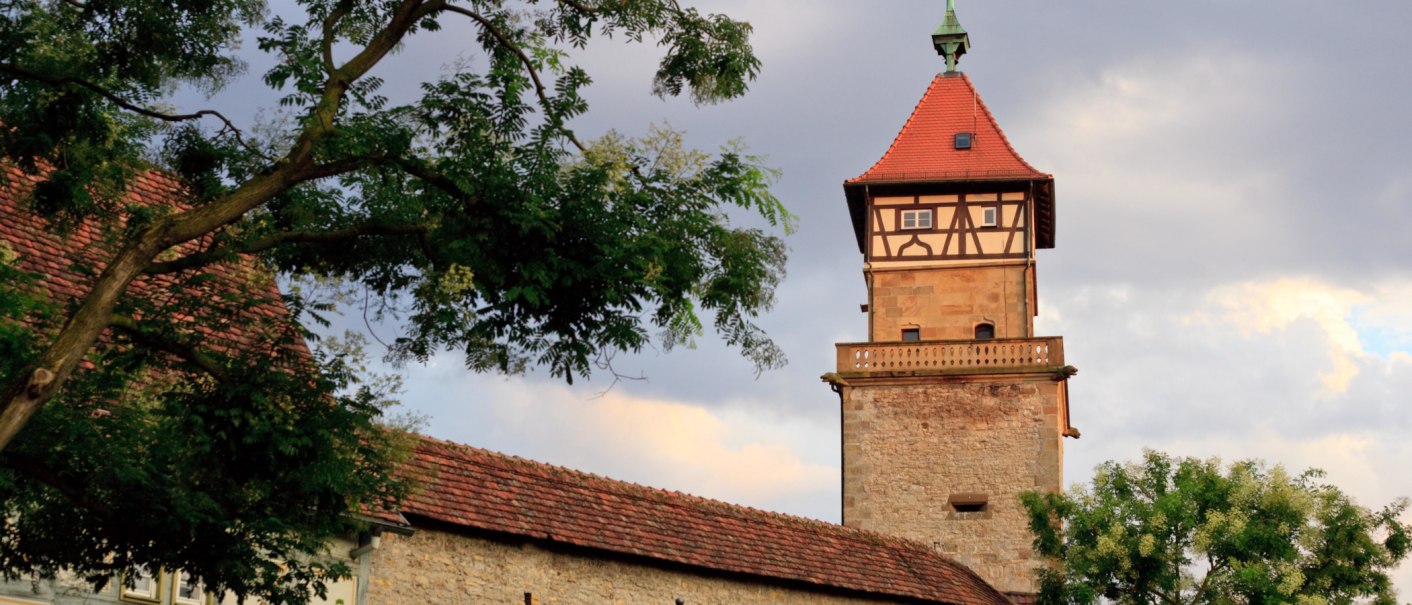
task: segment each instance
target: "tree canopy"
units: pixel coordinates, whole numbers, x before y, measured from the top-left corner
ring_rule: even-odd
[[[0,573],[47,575],[70,571],[99,585],[133,564],[184,569],[214,590],[295,601],[341,570],[308,558],[361,511],[391,505],[408,487],[395,474],[397,436],[378,427],[387,393],[363,377],[348,347],[302,345],[329,304],[314,288],[278,294],[262,274],[360,292],[400,323],[391,358],[416,361],[446,348],[462,351],[470,369],[515,372],[536,364],[570,381],[610,352],[690,343],[708,324],[762,369],[783,363],[783,355],[753,320],[772,305],[786,254],[778,235],[729,221],[735,207],[786,230],[792,218],[769,190],[775,174],[738,146],[707,153],[683,149],[680,136],[662,128],[639,140],[614,134],[583,141],[571,126],[589,107],[579,92],[592,81],[571,59],[594,36],[656,43],[663,57],[652,79],[654,93],[712,103],[741,95],[759,70],[745,23],[662,0],[300,0],[273,12],[259,0],[14,0],[0,12],[0,137],[5,191],[53,229],[96,234],[83,252],[65,260],[84,281],[78,295],[45,291],[45,272],[24,263],[35,252],[13,245],[0,256],[0,502]],[[281,92],[278,110],[260,124],[240,124],[219,108],[174,106],[174,90],[248,84],[237,46],[251,36],[275,60],[260,82]],[[415,90],[385,94],[373,72],[413,36],[450,35],[452,29],[473,32],[462,50],[473,54]],[[176,200],[147,195],[153,173],[179,184]]]
[[[1092,486],[1061,494],[1026,493],[1022,499],[1031,517],[1036,551],[1054,561],[1053,567],[1040,570],[1041,603],[1086,604],[1104,602],[1140,604],[1339,604],[1369,601],[1391,605],[1397,602],[1387,572],[1405,558],[1412,547],[1412,528],[1398,520],[1409,504],[1403,498],[1375,512],[1359,506],[1338,488],[1321,482],[1323,473],[1312,470],[1293,477],[1281,468],[1249,460],[1224,466],[1216,459],[1175,458],[1149,450],[1140,463],[1106,463],[1097,468]]]

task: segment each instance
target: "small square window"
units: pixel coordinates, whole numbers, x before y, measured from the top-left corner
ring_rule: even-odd
[[[970,149],[972,146],[972,140],[973,138],[972,133],[966,132],[956,133],[954,137],[954,149],[961,150]]]
[[[916,342],[920,341],[920,328],[906,328],[902,330],[902,342]]]
[[[902,229],[932,229],[932,212],[929,208],[924,210],[903,210],[901,213],[901,225]]]
[[[998,208],[992,206],[982,208],[982,227],[994,227],[998,226]]]

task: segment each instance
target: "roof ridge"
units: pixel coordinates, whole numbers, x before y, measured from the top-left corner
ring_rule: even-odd
[[[859,538],[893,547],[898,547],[942,560],[953,567],[966,570],[975,575],[968,567],[916,540],[867,529],[850,527],[840,524],[783,512],[767,510],[684,492],[637,483],[479,447],[417,434],[417,438],[458,449],[478,452],[492,458],[509,461],[522,465],[592,479],[612,487],[620,487],[645,493],[632,493],[614,494],[635,500],[670,506],[677,509],[712,513],[720,517],[752,521],[769,520],[781,525],[793,524],[826,531],[841,537]],[[541,477],[547,481],[570,487],[585,487],[583,483],[557,477]],[[652,499],[646,494],[666,496],[665,501]],[[705,509],[691,504],[711,505],[713,509]],[[682,498],[689,502],[672,501],[673,498]],[[744,513],[751,514],[725,514],[725,512]]]
[[[1031,171],[1048,175],[1037,169],[1023,158],[1009,141],[1005,132],[1001,127],[986,103],[980,97],[968,75],[963,72],[960,76],[970,89],[975,97],[977,106],[983,111],[992,126],[998,134],[1005,147],[1015,159]]]
[[[648,495],[666,496],[668,500],[677,497],[690,502],[665,502],[665,504],[679,508],[692,508],[689,504],[707,504],[730,511],[752,513],[753,517],[763,516],[837,530],[873,535],[889,540],[902,540],[914,546],[925,547],[919,543],[895,536],[845,526],[817,519],[777,511],[773,511],[676,490],[646,485],[564,466],[530,459],[516,455],[418,434],[419,439],[458,449],[479,452],[490,457],[557,472],[591,479],[606,484],[605,487],[620,487],[630,491],[640,491],[644,494],[627,493],[621,495],[639,500],[651,500]],[[544,477],[545,480],[566,485],[580,487],[582,483],[556,477]],[[729,515],[723,514],[719,516],[732,516],[747,519],[747,515]]]
[[[922,97],[918,101],[897,135],[893,139],[888,148],[880,158],[870,167],[858,176],[850,180],[857,180],[862,178],[882,164],[889,158],[897,147],[901,139],[901,134],[906,132],[920,112],[923,105],[932,95],[936,89],[937,81],[946,76],[939,72],[928,86]]]

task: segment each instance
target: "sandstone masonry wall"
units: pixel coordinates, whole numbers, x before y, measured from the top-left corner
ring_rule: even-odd
[[[994,323],[997,338],[1022,338],[1031,336],[1033,331],[1034,288],[1029,286],[1026,266],[1022,264],[1007,265],[873,271],[872,313],[872,342],[900,342],[902,328],[919,327],[921,340],[973,339],[976,324],[984,322]]]
[[[1046,374],[992,376],[856,379],[844,390],[843,417],[844,481],[844,525],[897,535],[930,544],[972,569],[1003,592],[1036,592],[1032,571],[1038,564],[1031,551],[1032,540],[1018,494],[1030,490],[1058,491],[1062,483],[1062,385]],[[985,495],[987,502],[984,512],[956,512],[948,502],[953,496]]]
[[[380,549],[375,552],[367,605],[484,604],[520,605],[526,602],[526,593],[536,605],[671,605],[679,597],[688,605],[814,604],[827,605],[892,603],[897,601],[847,597],[778,586],[746,579],[731,579],[615,560],[605,557],[591,557],[550,550],[531,544],[511,544],[474,536],[424,529],[409,537],[384,535]]]

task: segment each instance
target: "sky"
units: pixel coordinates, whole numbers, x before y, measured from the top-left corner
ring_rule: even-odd
[[[1185,2],[959,1],[956,9],[973,42],[961,64],[1016,149],[1031,164],[1056,177],[1057,247],[1038,252],[1039,334],[1064,336],[1067,361],[1081,370],[1070,383],[1072,421],[1083,438],[1065,440],[1065,483],[1086,482],[1101,461],[1138,459],[1145,448],[1230,461],[1256,457],[1297,471],[1315,466],[1367,507],[1412,494],[1412,417],[1405,404],[1412,385],[1412,145],[1412,70],[1406,67],[1405,25],[1412,22],[1412,3],[1200,0]],[[426,416],[429,435],[621,479],[833,522],[840,520],[839,400],[818,377],[834,368],[834,343],[865,340],[865,288],[841,185],[880,158],[943,62],[931,49],[929,34],[943,17],[944,1],[704,0],[687,4],[750,21],[763,70],[744,99],[705,108],[649,94],[658,48],[600,39],[574,57],[596,81],[585,93],[592,110],[573,125],[583,138],[615,130],[636,135],[661,122],[686,131],[689,144],[711,151],[738,137],[782,174],[773,192],[799,217],[777,306],[760,321],[791,359],[787,368],[757,376],[749,363],[708,333],[695,349],[619,356],[615,367],[642,380],[563,383],[540,373],[517,377],[469,374],[454,353],[405,369],[407,407]],[[414,41],[378,70],[394,97],[457,60],[477,60],[454,29]],[[212,100],[232,99],[253,117],[260,93],[241,86]],[[1396,575],[1403,595],[1412,594],[1412,565]]]

